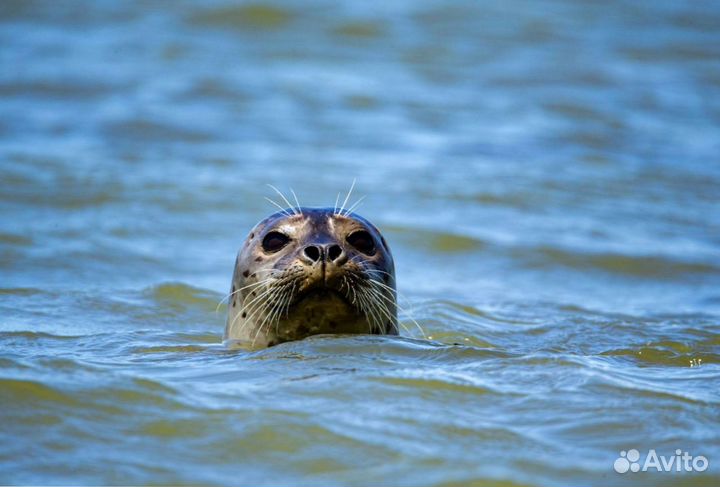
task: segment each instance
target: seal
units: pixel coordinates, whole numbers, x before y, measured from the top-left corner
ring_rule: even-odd
[[[397,301],[393,258],[386,242],[379,230],[364,218],[350,211],[334,208],[311,208],[298,206],[274,213],[259,223],[252,229],[240,250],[236,259],[228,305],[228,314],[224,337],[226,341],[247,344],[254,348],[262,348],[319,334],[398,334]]]

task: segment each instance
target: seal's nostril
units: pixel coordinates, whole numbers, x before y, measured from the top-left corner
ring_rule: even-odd
[[[315,261],[315,262],[319,260],[321,255],[320,249],[316,246],[312,245],[305,247],[304,252],[305,255],[313,261]]]
[[[327,256],[329,261],[334,261],[342,254],[342,250],[340,246],[335,244],[336,245],[331,245],[327,250]]]

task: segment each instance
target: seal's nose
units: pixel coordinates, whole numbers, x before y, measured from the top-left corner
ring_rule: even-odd
[[[343,253],[342,248],[336,244],[332,244],[327,247],[325,251],[326,261],[339,263],[339,259]]]
[[[347,260],[343,258],[345,254],[342,248],[337,244],[327,244],[325,245],[308,245],[303,250],[304,255],[313,262],[323,261],[326,262],[332,262],[337,265],[341,265]]]
[[[311,261],[316,262],[320,260],[322,256],[322,252],[321,248],[315,245],[310,245],[305,247],[303,251],[306,257],[308,257]]]

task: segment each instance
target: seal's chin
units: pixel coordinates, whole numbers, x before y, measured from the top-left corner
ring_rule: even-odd
[[[324,305],[327,303],[332,303],[337,306],[342,303],[349,308],[354,309],[353,305],[347,297],[337,289],[319,286],[299,294],[290,306],[293,307],[303,305]]]
[[[298,340],[312,335],[323,334],[346,334],[371,333],[371,328],[364,315],[339,291],[325,288],[316,288],[302,293],[290,307],[289,312],[281,319],[276,328],[275,343],[293,340]]]

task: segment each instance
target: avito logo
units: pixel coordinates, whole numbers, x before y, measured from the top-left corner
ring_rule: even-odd
[[[704,456],[692,456],[688,452],[684,452],[680,449],[676,449],[674,455],[666,456],[658,455],[655,449],[649,450],[644,460],[640,462],[640,453],[637,449],[621,450],[619,458],[616,459],[613,466],[615,471],[622,474],[629,472],[635,473],[641,471],[645,472],[650,470],[654,470],[660,472],[668,472],[672,471],[681,472],[704,472],[709,466],[709,460]]]

